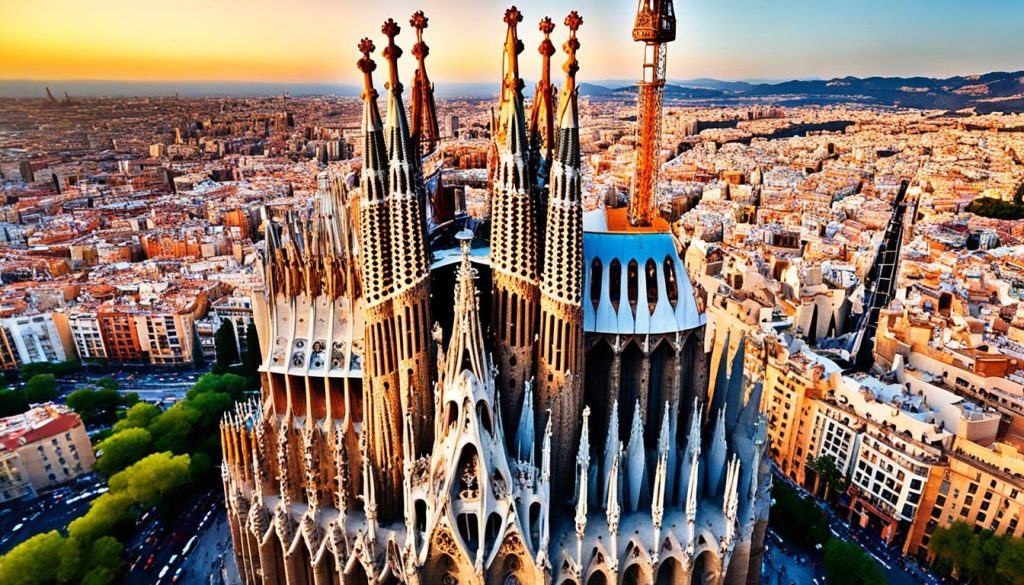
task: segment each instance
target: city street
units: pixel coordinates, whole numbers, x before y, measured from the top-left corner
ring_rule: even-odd
[[[132,392],[138,394],[141,400],[157,404],[179,401],[205,371],[201,370],[157,370],[142,368],[136,371],[129,368],[115,370],[93,369],[89,368],[68,376],[62,377],[59,382],[59,390],[63,397],[78,389],[95,387],[94,379],[109,377],[118,384],[118,389],[122,394]]]
[[[211,541],[216,539],[206,538],[204,547],[198,546],[217,521],[224,518],[224,509],[220,490],[213,490],[196,498],[172,524],[166,524],[158,519],[156,513],[149,513],[140,524],[134,537],[126,543],[127,573],[122,582],[126,584],[147,585],[174,583],[220,583],[220,580],[204,581],[206,576],[220,573],[219,568],[211,568],[209,550]],[[187,561],[200,550],[200,565],[192,565]],[[230,547],[230,538],[225,535],[224,550]],[[186,580],[186,568],[190,568],[191,578]]]
[[[886,545],[877,534],[851,526],[823,501],[815,500],[816,504],[827,514],[832,538],[855,542],[877,562],[890,585],[939,584],[945,581],[919,568],[913,559],[904,559],[900,550]],[[792,581],[798,584],[815,582],[824,584],[823,553],[819,551],[804,551],[783,540],[773,531],[769,530],[767,541],[771,545],[767,552],[761,584],[784,585]],[[776,474],[774,478],[776,482],[785,481],[802,494],[809,496],[807,491]],[[798,574],[808,580],[802,581],[792,576]],[[802,558],[808,559],[802,563],[798,561]]]
[[[36,535],[53,530],[64,531],[69,522],[85,514],[91,501],[106,491],[106,482],[97,474],[89,474],[60,487],[40,493],[37,498],[27,501],[17,501],[5,504],[0,510],[0,555],[4,554],[22,542]]]

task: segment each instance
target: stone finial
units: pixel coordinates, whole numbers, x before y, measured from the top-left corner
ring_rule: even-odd
[[[400,93],[403,88],[398,76],[398,71],[397,62],[403,53],[402,49],[395,44],[395,37],[400,33],[401,28],[393,19],[389,18],[382,26],[381,31],[388,39],[388,44],[383,51],[384,58],[388,61],[389,67],[389,79],[387,87],[390,91]]]
[[[358,50],[363,54],[362,58],[357,62],[357,66],[364,75],[364,90],[362,95],[363,99],[376,99],[377,93],[373,87],[372,78],[372,73],[376,68],[376,64],[370,56],[374,52],[376,48],[371,39],[367,38],[363,38],[357,46]]]

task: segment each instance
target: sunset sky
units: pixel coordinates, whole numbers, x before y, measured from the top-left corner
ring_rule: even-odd
[[[391,15],[404,27],[398,43],[406,50],[405,67],[413,66],[410,48],[415,38],[407,19],[419,7],[431,18],[425,38],[431,47],[429,69],[436,82],[491,82],[499,73],[505,2],[478,0],[93,0],[0,0],[0,79],[205,80],[358,83],[356,42],[368,34],[382,46],[381,23]],[[675,0],[680,34],[669,50],[669,78],[779,79],[859,75],[917,75],[940,76],[1024,68],[1024,1],[1011,0]],[[548,14],[560,24],[568,10],[577,8],[583,17],[580,77],[586,80],[631,79],[637,75],[640,49],[629,37],[636,5],[633,0],[522,0],[517,3],[526,16],[520,31],[526,45],[523,74],[536,80],[538,34],[536,22]],[[560,25],[553,34],[558,47],[564,39],[565,29]]]

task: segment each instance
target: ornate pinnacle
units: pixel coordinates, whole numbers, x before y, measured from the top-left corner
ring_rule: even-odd
[[[575,34],[583,21],[582,17],[574,9],[566,18],[564,22],[570,31],[569,39],[563,44],[563,50],[567,53],[568,57],[563,69],[567,73],[570,78],[574,79],[579,67],[576,57],[576,52],[579,48],[580,44]]]
[[[508,24],[508,30],[505,50],[508,69],[506,73],[507,78],[506,83],[512,86],[511,89],[517,93],[521,92],[524,86],[524,82],[519,78],[518,59],[518,55],[522,52],[524,47],[522,41],[518,38],[516,30],[518,23],[523,20],[522,14],[514,5],[505,11],[504,22]]]
[[[373,87],[372,78],[372,73],[376,68],[375,62],[370,58],[370,54],[374,52],[376,47],[370,38],[363,38],[358,45],[358,50],[364,55],[357,63],[358,68],[364,73],[364,90],[362,96],[364,100],[371,99],[376,99],[378,94]]]
[[[544,35],[544,39],[541,43],[538,50],[539,52],[545,59],[553,55],[557,51],[550,39],[550,35],[553,31],[555,27],[554,22],[548,17],[544,17],[539,24],[539,29]]]
[[[429,53],[429,47],[422,41],[422,31],[428,27],[428,19],[422,11],[417,11],[412,16],[410,20],[410,25],[416,30],[417,42],[413,48],[413,54],[419,61],[423,61]]]
[[[402,54],[402,49],[395,44],[394,39],[400,33],[401,28],[394,20],[389,18],[383,25],[381,30],[388,38],[388,43],[383,52],[383,57],[389,61],[389,81],[387,87],[390,91],[400,93],[402,90],[402,85],[398,77],[398,71],[397,62]]]
[[[506,23],[514,30],[519,22],[522,22],[523,18],[522,14],[517,7],[514,5],[505,11],[504,22]]]

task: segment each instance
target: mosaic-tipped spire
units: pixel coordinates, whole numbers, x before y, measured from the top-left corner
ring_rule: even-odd
[[[491,372],[484,342],[483,330],[480,319],[478,293],[475,282],[477,272],[470,260],[470,247],[473,237],[472,231],[463,230],[455,237],[459,240],[462,254],[457,276],[455,299],[455,315],[453,323],[454,328],[448,349],[445,370],[445,380],[454,380],[463,369],[469,369],[480,381],[487,380]]]
[[[356,64],[364,76],[364,86],[362,94],[363,110],[362,128],[364,141],[363,168],[361,179],[361,185],[364,197],[371,201],[383,201],[386,196],[386,156],[382,130],[383,126],[377,103],[378,94],[373,85],[372,73],[376,68],[376,64],[370,56],[377,48],[369,38],[363,38],[357,46],[363,56]]]
[[[426,71],[425,60],[429,53],[429,48],[423,40],[423,32],[428,26],[428,19],[422,11],[417,11],[411,17],[410,24],[416,31],[417,41],[412,50],[412,54],[417,60],[417,69],[413,82],[411,100],[411,140],[413,151],[422,156],[431,152],[436,148],[440,137],[433,88]]]
[[[549,36],[556,26],[550,18],[546,17],[539,22],[539,30],[544,36],[538,50],[542,57],[541,76],[534,93],[529,130],[531,145],[531,167],[537,182],[537,188],[542,192],[546,189],[548,178],[548,169],[551,162],[555,139],[555,89],[551,82],[550,70],[551,57],[556,53],[556,49]],[[540,199],[544,199],[543,192]]]

